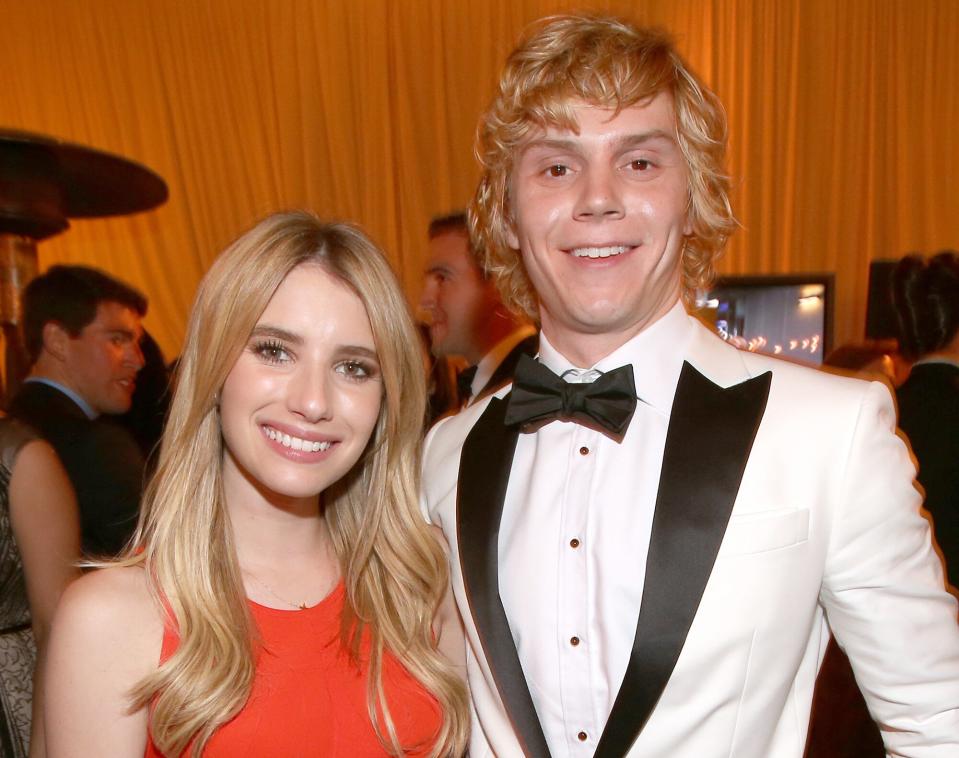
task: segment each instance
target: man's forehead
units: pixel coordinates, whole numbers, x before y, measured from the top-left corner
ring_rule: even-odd
[[[115,301],[101,301],[98,305],[94,323],[103,329],[112,330],[132,331],[138,335],[142,334],[141,316],[136,310],[122,303]]]
[[[654,136],[666,136],[673,139],[677,128],[677,119],[672,95],[664,90],[632,103],[621,105],[585,100],[575,97],[570,97],[558,102],[551,110],[559,116],[544,122],[532,124],[527,135],[517,146],[517,150],[521,152],[544,139],[561,138],[574,138],[580,135],[583,120],[597,121],[601,125],[613,124],[614,120],[621,123],[623,114],[645,114],[655,123],[655,129],[649,130],[664,133]]]
[[[429,240],[429,253],[428,270],[453,267],[460,268],[472,265],[472,257],[469,250],[469,237],[465,230],[451,229],[440,232]]]

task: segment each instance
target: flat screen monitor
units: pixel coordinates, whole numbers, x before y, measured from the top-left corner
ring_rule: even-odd
[[[695,314],[724,339],[742,349],[786,358],[819,367],[832,346],[832,327],[834,300],[834,275],[830,273],[801,274],[720,277],[711,288],[697,298]]]

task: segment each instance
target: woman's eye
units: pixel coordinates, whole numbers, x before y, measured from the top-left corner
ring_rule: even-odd
[[[558,178],[566,176],[568,172],[568,167],[562,164],[556,164],[551,166],[546,170],[549,176],[556,178]]]
[[[356,379],[363,379],[370,378],[375,375],[375,371],[373,367],[361,361],[353,360],[346,360],[337,365],[336,371],[349,378]]]
[[[282,363],[292,359],[283,344],[273,341],[254,344],[253,352],[259,357],[269,363]]]
[[[640,171],[645,171],[653,167],[653,165],[649,160],[645,159],[636,159],[630,162],[630,166],[633,170]]]

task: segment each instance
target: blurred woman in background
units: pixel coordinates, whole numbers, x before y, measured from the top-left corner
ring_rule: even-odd
[[[74,492],[66,473],[51,446],[23,424],[10,418],[0,418],[0,754],[6,758],[42,758],[45,754],[42,715],[42,689],[39,673],[44,661],[51,618],[60,596],[69,582],[80,574],[76,564],[80,556],[79,520]]]

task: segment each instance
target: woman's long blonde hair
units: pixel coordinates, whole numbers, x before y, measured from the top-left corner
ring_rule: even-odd
[[[402,756],[403,752],[381,687],[383,654],[387,649],[437,698],[444,716],[433,755],[462,754],[469,724],[464,684],[437,649],[431,623],[449,581],[445,554],[424,523],[417,506],[420,445],[425,399],[422,362],[408,308],[386,259],[363,233],[351,225],[323,222],[305,211],[271,215],[238,239],[217,259],[201,283],[192,312],[156,474],[147,489],[137,531],[122,564],[145,566],[158,601],[167,605],[179,632],[179,645],[171,657],[133,689],[132,708],[149,707],[152,741],[163,754],[177,757],[192,743],[191,755],[199,755],[212,735],[244,707],[253,683],[256,633],[247,605],[223,494],[222,479],[223,447],[216,397],[257,321],[286,274],[303,263],[315,263],[348,285],[363,302],[371,322],[385,394],[368,448],[351,472],[323,493],[324,511],[347,589],[341,639],[356,660],[364,628],[371,636],[368,685],[368,713],[385,749]]]

